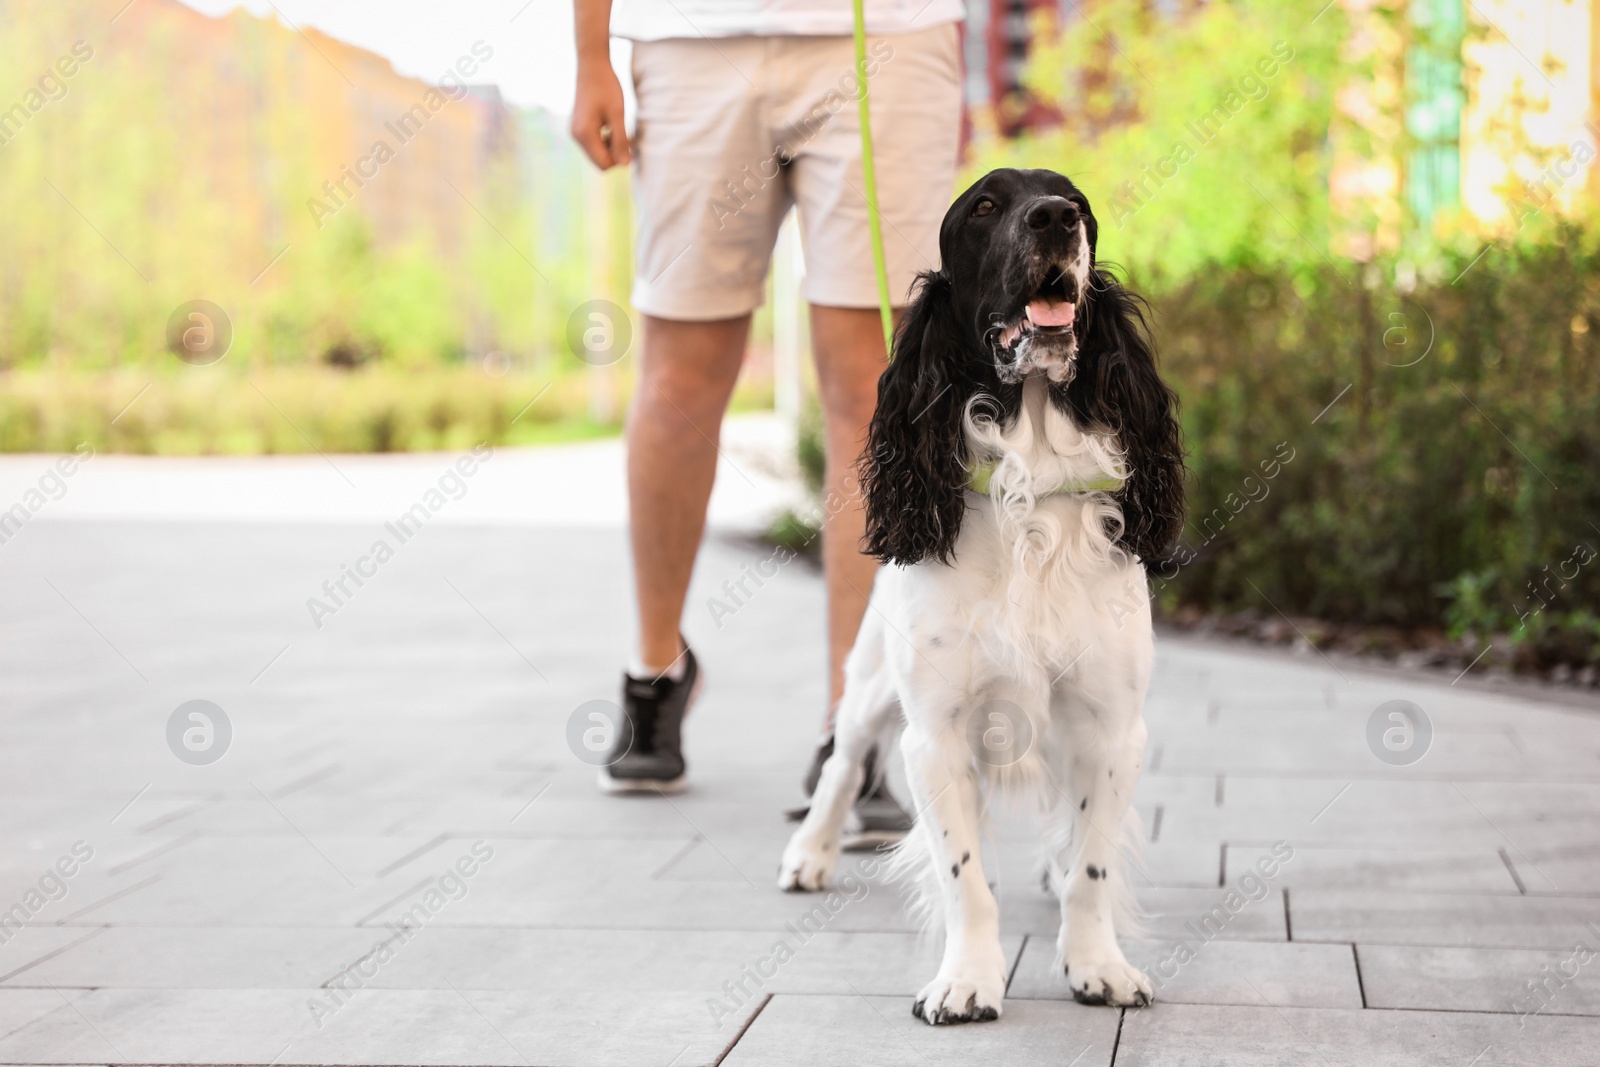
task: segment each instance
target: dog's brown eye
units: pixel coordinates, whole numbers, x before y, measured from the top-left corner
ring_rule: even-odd
[[[976,203],[972,211],[972,215],[976,217],[986,216],[993,213],[996,205],[993,200],[987,197],[982,197]]]

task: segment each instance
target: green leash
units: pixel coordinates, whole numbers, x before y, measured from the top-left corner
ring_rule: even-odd
[[[879,206],[876,187],[867,84],[864,0],[853,0],[855,58],[859,92],[859,116],[861,133],[863,174],[871,243],[886,352],[892,354],[893,324]]]

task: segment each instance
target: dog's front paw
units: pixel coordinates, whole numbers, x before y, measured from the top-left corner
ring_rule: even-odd
[[[778,881],[779,888],[787,891],[810,892],[825,889],[830,882],[838,857],[838,850],[816,845],[804,838],[801,829],[793,835],[785,850],[780,866]]]
[[[948,977],[943,971],[918,994],[912,1008],[912,1015],[932,1025],[944,1025],[997,1019],[1001,1015],[1005,985],[1003,969],[997,973],[981,975],[958,972]]]
[[[1068,958],[1065,965],[1065,974],[1075,1000],[1082,1004],[1127,1007],[1141,1007],[1149,1005],[1154,997],[1152,986],[1145,974],[1121,958],[1084,959],[1076,960]]]

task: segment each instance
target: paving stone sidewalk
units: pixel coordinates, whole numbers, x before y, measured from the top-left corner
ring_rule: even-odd
[[[613,699],[628,623],[623,533],[616,525],[436,524],[403,543],[316,626],[306,606],[385,534],[381,522],[158,521],[44,516],[0,547],[0,907],[28,921],[0,927],[0,1064],[22,1064],[1024,1065],[1600,1065],[1600,960],[1573,949],[1600,946],[1600,708],[1523,689],[1494,693],[1470,684],[1162,635],[1148,716],[1152,738],[1137,803],[1150,838],[1139,888],[1151,928],[1128,948],[1160,981],[1156,1006],[1129,1012],[1075,1005],[1050,963],[1057,908],[1042,892],[1026,819],[1003,813],[982,858],[999,891],[1012,974],[1005,1016],[995,1023],[934,1031],[910,1017],[911,996],[937,965],[884,878],[866,874],[830,908],[772,885],[823,702],[820,577],[791,562],[717,625],[705,601],[770,550],[730,533],[713,535],[700,564],[687,625],[711,683],[687,727],[693,791],[672,800],[602,798],[569,740],[586,702]],[[1408,766],[1383,763],[1368,744],[1369,716],[1389,700],[1415,701],[1433,724],[1426,755]],[[193,765],[168,740],[174,709],[197,698],[216,703],[232,728],[221,760]],[[1276,842],[1293,851],[1269,879],[1250,872]]]

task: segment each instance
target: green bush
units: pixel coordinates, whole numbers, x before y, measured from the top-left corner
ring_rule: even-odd
[[[497,378],[472,365],[396,369],[380,365],[345,371],[314,367],[260,369],[247,373],[224,364],[163,373],[152,367],[89,373],[15,371],[0,373],[0,452],[70,452],[82,441],[99,451],[167,455],[375,452],[458,449],[477,443],[531,444],[618,432],[617,422],[599,423],[588,417],[586,384],[580,375],[566,375],[553,381],[515,370]]]
[[[1153,296],[1166,376],[1180,392],[1191,476],[1189,521],[1177,558],[1157,585],[1164,607],[1200,606],[1211,612],[1251,609],[1378,625],[1442,626],[1487,640],[1494,633],[1570,662],[1574,644],[1586,647],[1580,659],[1595,659],[1592,606],[1600,602],[1600,372],[1594,332],[1600,325],[1600,242],[1574,225],[1539,243],[1492,250],[1473,268],[1468,255],[1446,256],[1404,293],[1386,283],[1414,272],[1394,266],[1199,270],[1186,285]]]
[[[1218,263],[1317,260],[1333,229],[1328,191],[1335,89],[1359,69],[1339,54],[1347,33],[1343,11],[1335,4],[1312,28],[1301,8],[1274,0],[1228,0],[1186,7],[1181,16],[1142,0],[1099,0],[1091,17],[1072,18],[1057,34],[1047,17],[1036,23],[1041,35],[1024,71],[1032,91],[1057,105],[1062,121],[1014,142],[980,141],[967,169],[971,180],[996,166],[1043,167],[1066,173],[1085,191],[1100,223],[1099,256],[1125,266],[1148,286],[1176,284]]]

